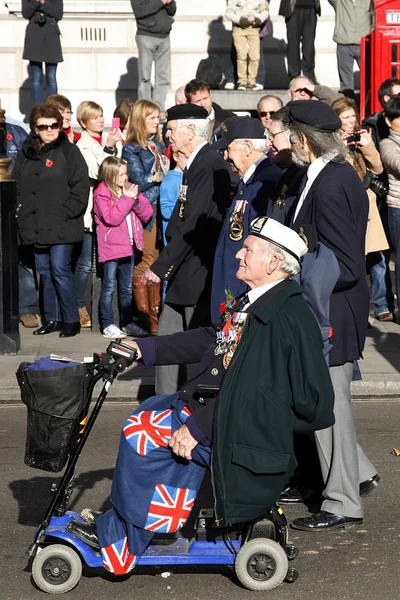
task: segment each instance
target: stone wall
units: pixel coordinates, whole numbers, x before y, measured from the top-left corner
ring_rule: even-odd
[[[64,60],[58,67],[59,91],[70,98],[74,107],[83,99],[94,99],[103,106],[107,122],[111,120],[111,114],[116,102],[127,96],[136,97],[137,79],[137,51],[135,41],[136,24],[132,12],[130,2],[122,0],[64,0],[64,17],[60,23]],[[228,61],[231,39],[231,23],[222,18],[226,4],[225,0],[177,0],[178,9],[171,36],[172,53],[171,76],[171,91],[167,100],[167,106],[173,104],[173,90],[195,76],[198,63],[207,56],[208,51],[219,52]],[[31,98],[28,77],[28,62],[22,60],[24,36],[27,21],[22,18],[20,1],[0,1],[0,58],[2,66],[2,76],[0,84],[0,98],[9,115],[17,118],[29,114]],[[272,4],[271,15],[273,26],[273,35],[264,40],[263,47],[266,63],[266,88],[275,90],[284,89],[288,86],[285,65],[286,31],[284,19],[278,16],[279,2],[275,0]],[[319,19],[316,40],[316,74],[319,82],[337,88],[338,82],[334,41],[332,41],[334,13],[327,0],[322,0],[322,15]]]

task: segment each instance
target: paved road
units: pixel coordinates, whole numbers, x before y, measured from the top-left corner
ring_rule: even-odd
[[[377,467],[383,481],[377,490],[367,499],[365,524],[357,530],[314,534],[291,531],[290,538],[300,546],[300,553],[295,562],[300,571],[300,577],[294,585],[284,584],[268,594],[272,600],[398,600],[400,593],[400,509],[399,486],[400,458],[391,455],[392,448],[400,445],[400,403],[368,400],[355,402],[354,408],[358,425],[360,442]],[[0,406],[0,442],[1,452],[0,475],[3,484],[0,488],[1,523],[0,560],[0,600],[36,600],[47,597],[31,584],[25,551],[45,510],[52,476],[23,466],[26,414],[23,406]],[[246,600],[252,597],[266,598],[265,594],[259,596],[240,587],[230,570],[218,568],[164,569],[173,573],[167,578],[160,577],[163,569],[145,570],[141,568],[124,580],[111,577],[101,570],[85,572],[78,586],[65,597],[72,600],[95,598],[99,600],[161,600],[206,600],[213,599]],[[87,506],[100,509],[107,506],[108,497],[121,424],[129,412],[129,405],[110,404],[105,405],[79,464],[76,488],[71,508],[79,510]],[[286,510],[289,520],[306,512],[304,506]]]

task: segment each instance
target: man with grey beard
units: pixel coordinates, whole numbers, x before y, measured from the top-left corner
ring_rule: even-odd
[[[356,361],[362,356],[367,328],[369,308],[369,294],[366,277],[365,262],[365,238],[368,215],[368,198],[362,183],[352,166],[344,159],[346,151],[338,131],[342,123],[331,107],[321,101],[315,101],[311,112],[309,101],[299,100],[288,105],[287,112],[294,163],[307,166],[307,180],[299,198],[292,220],[292,227],[306,242],[311,253],[315,250],[319,241],[333,251],[339,263],[340,275],[330,299],[330,320],[333,332],[330,340],[333,346],[329,355],[330,372],[335,394],[335,424],[328,429],[314,433],[325,487],[323,491],[324,500],[320,511],[309,517],[294,519],[293,528],[308,531],[319,531],[352,527],[363,522],[363,506],[360,496],[365,496],[378,485],[379,479],[376,470],[357,443],[355,424],[351,407],[350,386]]]

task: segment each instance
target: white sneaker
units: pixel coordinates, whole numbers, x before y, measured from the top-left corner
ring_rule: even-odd
[[[227,82],[224,87],[225,90],[234,90],[235,88],[235,86],[233,82]]]
[[[248,90],[255,91],[259,91],[264,90],[264,86],[261,84],[257,83],[250,87],[248,87]]]
[[[242,84],[239,84],[237,88],[238,91],[246,91],[247,87],[246,89],[246,85]]]
[[[112,324],[104,329],[103,332],[103,337],[110,339],[114,339],[118,338],[122,339],[126,338],[126,334],[117,327],[116,325]]]

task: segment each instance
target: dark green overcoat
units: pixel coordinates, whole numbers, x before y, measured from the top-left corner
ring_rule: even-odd
[[[266,294],[265,302],[259,301],[247,318],[241,340],[225,376],[216,403],[213,432],[212,475],[216,506],[216,519],[223,525],[247,521],[263,516],[267,507],[275,502],[296,466],[293,445],[293,434],[326,428],[334,423],[333,406],[334,395],[328,370],[322,352],[322,341],[319,328],[295,281],[288,281],[273,295]]]

